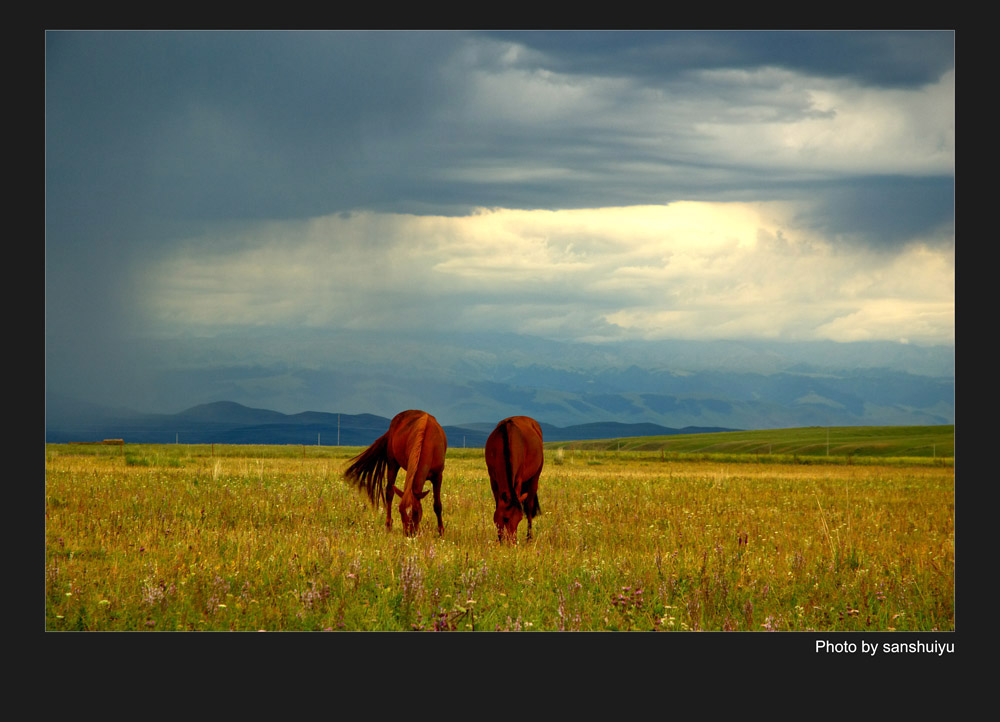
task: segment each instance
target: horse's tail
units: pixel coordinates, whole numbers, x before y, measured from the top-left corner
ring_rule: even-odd
[[[344,472],[344,479],[366,492],[372,504],[377,508],[382,500],[387,466],[388,446],[388,431],[362,453],[351,460],[350,464]]]
[[[517,493],[515,485],[515,480],[512,465],[510,440],[509,437],[509,429],[512,424],[509,420],[501,423],[501,435],[503,443],[503,452],[506,474],[508,482],[510,495],[521,511],[524,512],[522,503]]]

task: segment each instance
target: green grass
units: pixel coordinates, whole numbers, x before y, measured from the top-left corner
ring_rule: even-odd
[[[954,425],[941,426],[881,427],[817,427],[629,438],[573,442],[546,442],[546,449],[602,451],[640,451],[679,455],[716,455],[788,458],[830,456],[836,463],[848,459],[928,459],[954,463]]]
[[[361,449],[347,447],[128,445],[124,448],[49,444],[46,448],[45,617],[48,630],[823,630],[954,630],[954,470],[951,466],[899,462],[846,465],[773,463],[736,455],[753,463],[697,459],[662,460],[657,452],[548,451],[539,491],[543,514],[535,520],[535,539],[510,546],[497,545],[491,493],[481,450],[459,449],[449,452],[443,486],[445,534],[438,537],[428,502],[420,536],[405,539],[396,512],[391,532],[384,529],[384,515],[339,477],[346,460]]]

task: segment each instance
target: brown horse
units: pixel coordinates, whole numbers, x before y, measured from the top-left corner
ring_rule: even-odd
[[[430,491],[423,491],[424,482],[430,479],[434,493],[434,509],[437,516],[439,534],[443,534],[441,487],[447,444],[445,433],[434,417],[420,410],[408,410],[398,414],[392,419],[388,431],[363,452],[351,460],[344,474],[345,479],[366,492],[373,505],[377,508],[383,497],[386,505],[386,529],[392,526],[391,510],[394,493],[401,497],[399,511],[405,534],[410,537],[417,533],[422,515],[421,499]],[[395,480],[400,467],[407,471],[403,491],[395,487]],[[384,485],[387,471],[388,483]]]
[[[542,432],[537,421],[527,416],[514,416],[501,421],[487,439],[485,450],[486,462],[496,506],[494,518],[500,542],[506,537],[510,542],[516,542],[517,528],[523,516],[527,517],[528,526],[527,539],[531,538],[532,520],[540,511],[537,496],[538,483],[543,464]]]

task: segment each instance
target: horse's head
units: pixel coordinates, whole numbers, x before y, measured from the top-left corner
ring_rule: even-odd
[[[419,527],[422,516],[422,509],[421,500],[431,489],[426,490],[420,493],[404,493],[395,487],[396,494],[401,497],[399,508],[399,512],[405,536],[415,536],[419,530]]]
[[[498,504],[494,516],[494,522],[498,530],[498,538],[502,541],[506,540],[512,542],[516,542],[518,526],[524,515],[522,507],[527,495],[526,493],[521,495],[521,504],[509,502],[506,503],[502,502]]]

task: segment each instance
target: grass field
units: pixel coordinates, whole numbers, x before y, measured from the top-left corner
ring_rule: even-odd
[[[570,448],[585,450],[626,450],[659,451],[665,454],[698,455],[707,458],[725,455],[748,455],[768,456],[781,461],[811,460],[820,456],[831,457],[834,462],[851,460],[862,464],[867,459],[900,461],[938,459],[948,462],[954,457],[954,425],[936,426],[882,427],[814,427],[629,438],[565,443],[556,442],[545,444],[549,449]]]
[[[816,630],[954,630],[954,466],[940,448],[932,459],[870,459],[862,463],[803,463],[750,453],[586,450],[582,445],[548,448],[538,494],[543,514],[535,520],[535,539],[525,542],[523,522],[517,546],[499,546],[492,522],[493,502],[481,450],[451,450],[446,465],[443,490],[445,534],[437,536],[428,502],[420,536],[405,539],[396,513],[391,532],[384,529],[384,514],[339,478],[347,459],[361,449],[332,447],[139,445],[113,446],[48,445],[45,454],[45,621],[47,630]]]

